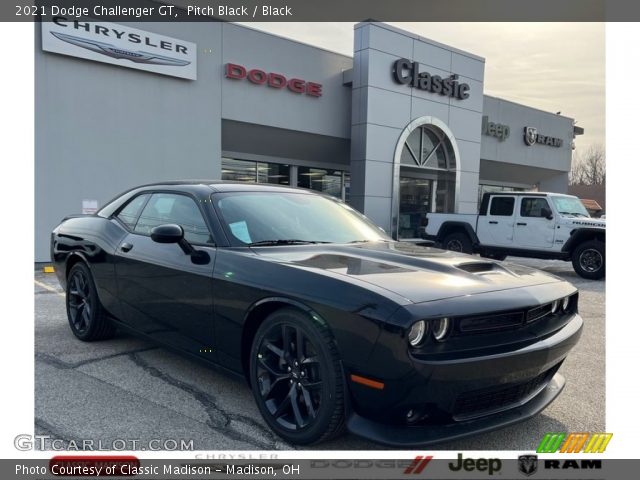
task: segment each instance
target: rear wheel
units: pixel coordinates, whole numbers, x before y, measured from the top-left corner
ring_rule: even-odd
[[[320,442],[336,436],[344,429],[344,388],[342,370],[335,342],[328,328],[296,309],[286,308],[272,313],[259,328],[253,340],[250,363],[250,382],[254,397],[264,419],[277,434],[290,443],[304,445]]]
[[[597,240],[592,240],[580,244],[574,251],[572,255],[572,264],[577,274],[584,278],[591,279],[602,279],[605,275],[605,244]]]
[[[473,252],[473,248],[471,240],[467,234],[463,232],[454,232],[445,236],[442,242],[442,249],[453,251],[470,254]]]
[[[67,277],[66,298],[66,307],[69,324],[74,335],[82,341],[92,341],[110,338],[114,335],[115,329],[99,300],[94,282],[90,271],[86,264],[79,262],[72,267]]]

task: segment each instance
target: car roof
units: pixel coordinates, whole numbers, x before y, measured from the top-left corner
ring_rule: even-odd
[[[286,191],[288,192],[295,191],[299,193],[305,193],[309,194],[314,193],[306,189],[284,185],[264,184],[221,180],[201,179],[184,179],[186,180],[165,181],[146,184],[135,187],[135,190],[147,188],[158,188],[166,186],[171,186],[192,187],[200,189],[204,186],[208,187],[214,192],[258,191]]]

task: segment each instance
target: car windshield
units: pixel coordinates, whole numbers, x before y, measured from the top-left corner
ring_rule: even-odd
[[[319,195],[290,192],[239,192],[226,195],[216,201],[216,205],[223,218],[224,223],[236,244],[255,245],[276,245],[318,243],[345,243],[367,241],[390,241],[389,237],[378,227],[346,204]]]
[[[551,198],[554,204],[557,211],[562,215],[570,215],[584,217],[591,217],[583,204],[578,198],[574,197],[568,197],[552,196]]]

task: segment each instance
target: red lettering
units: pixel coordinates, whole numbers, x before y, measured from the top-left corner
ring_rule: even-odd
[[[264,84],[267,80],[267,76],[266,72],[263,71],[258,69],[253,69],[248,72],[248,73],[247,77],[250,82],[257,84]]]
[[[304,80],[294,78],[288,81],[288,88],[292,91],[296,93],[304,93],[305,91],[305,84]]]
[[[286,78],[282,75],[275,73],[269,73],[268,78],[268,86],[280,89],[285,87],[287,83],[287,82]]]
[[[234,79],[244,79],[246,76],[246,70],[243,66],[230,63],[226,63],[226,77]]]
[[[322,94],[322,85],[317,83],[312,82],[308,82],[307,84],[307,88],[306,93],[311,96],[320,97]]]
[[[225,66],[225,76],[228,78],[241,80],[246,78],[251,82],[258,85],[266,84],[270,87],[278,89],[282,89],[286,87],[291,91],[295,93],[318,97],[322,96],[322,84],[312,82],[308,82],[299,78],[294,78],[287,80],[286,76],[276,73],[268,73],[260,69],[252,69],[248,71],[244,66],[227,62]]]

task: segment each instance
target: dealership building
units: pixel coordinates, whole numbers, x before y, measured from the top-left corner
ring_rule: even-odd
[[[279,184],[308,188],[344,199],[398,239],[419,240],[426,212],[476,213],[482,191],[531,190],[567,192],[573,140],[580,132],[573,119],[484,94],[485,58],[382,23],[366,22],[355,25],[352,57],[231,23],[111,23],[98,18],[80,19],[56,17],[35,27],[35,261],[49,261],[49,233],[66,214],[89,213],[120,192],[136,185],[166,180],[202,178]]]

